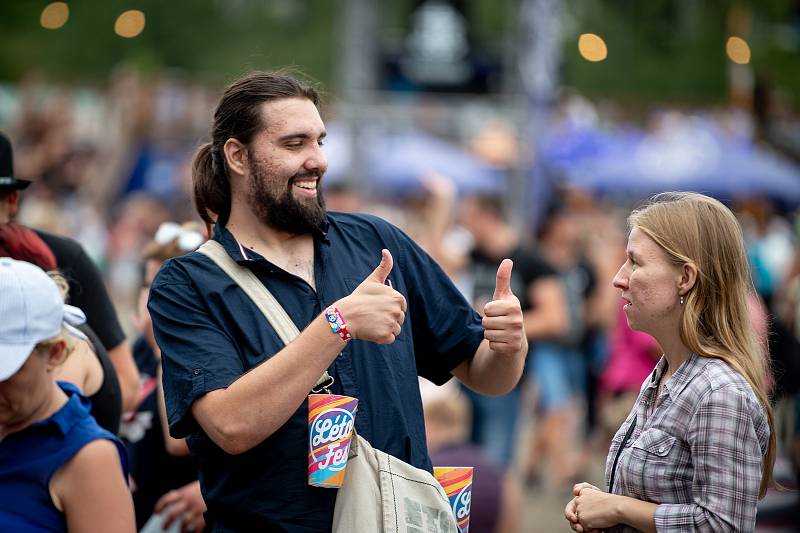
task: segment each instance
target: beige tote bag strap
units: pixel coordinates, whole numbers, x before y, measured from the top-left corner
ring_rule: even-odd
[[[298,329],[284,309],[263,283],[262,284],[251,270],[236,263],[229,255],[221,244],[214,240],[207,240],[197,251],[208,257],[218,265],[228,276],[234,280],[256,305],[277,333],[286,346],[300,334]],[[316,384],[315,390],[321,385],[327,383],[326,390],[333,383],[333,379],[326,370]]]

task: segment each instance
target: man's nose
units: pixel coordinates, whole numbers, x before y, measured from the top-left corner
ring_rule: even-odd
[[[328,167],[327,157],[321,147],[317,146],[309,156],[304,165],[305,168],[310,171],[317,171],[320,175],[324,174]]]

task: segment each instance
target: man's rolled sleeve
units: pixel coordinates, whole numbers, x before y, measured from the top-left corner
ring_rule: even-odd
[[[178,265],[169,261],[157,275],[151,286],[148,307],[152,319],[155,336],[162,353],[163,381],[167,414],[171,436],[182,439],[192,433],[197,427],[190,410],[193,402],[199,397],[211,391],[227,387],[246,371],[235,344],[219,325],[214,323],[195,287]]]
[[[762,452],[751,411],[754,407],[743,392],[733,385],[709,391],[699,404],[687,434],[687,439],[690,444],[694,474],[692,488],[694,504],[660,504],[654,514],[657,531],[729,532],[748,532],[754,529],[757,502],[762,473]]]

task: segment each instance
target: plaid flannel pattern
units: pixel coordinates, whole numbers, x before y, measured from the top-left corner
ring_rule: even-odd
[[[692,354],[665,383],[659,398],[655,398],[659,377],[667,367],[663,357],[643,386],[633,409],[613,439],[606,464],[606,482],[608,486],[614,459],[635,414],[636,428],[619,456],[612,492],[657,504],[655,521],[658,532],[752,532],[755,527],[756,508],[762,472],[762,458],[768,444],[769,430],[767,417],[752,389],[743,377],[722,361]],[[636,529],[621,525],[608,532],[630,532]],[[650,408],[655,399],[655,409]]]

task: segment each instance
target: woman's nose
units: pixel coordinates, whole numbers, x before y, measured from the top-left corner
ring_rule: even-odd
[[[614,287],[619,289],[623,289],[627,288],[627,284],[628,280],[627,271],[626,273],[624,264],[618,271],[614,277],[612,283]]]

